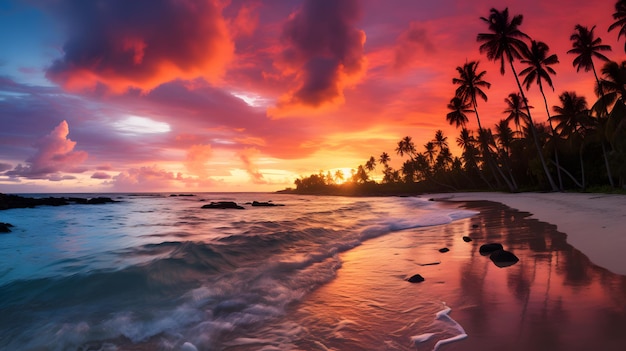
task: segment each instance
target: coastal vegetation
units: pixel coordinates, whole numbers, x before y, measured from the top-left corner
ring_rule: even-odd
[[[557,66],[564,59],[551,52],[547,43],[532,38],[522,31],[523,14],[512,15],[507,8],[501,10],[491,9],[488,16],[479,18],[486,24],[486,31],[476,36],[479,50],[488,60],[500,63],[500,74],[512,76],[511,92],[502,104],[503,118],[492,127],[481,123],[480,107],[487,102],[491,83],[485,80],[486,71],[481,69],[479,61],[470,61],[456,67],[457,75],[451,80],[456,89],[447,106],[449,112],[442,118],[459,130],[458,136],[449,138],[440,130],[419,149],[411,136],[404,136],[397,144],[394,153],[404,161],[398,170],[390,166],[391,156],[386,152],[371,157],[348,174],[326,171],[298,178],[290,192],[352,195],[365,194],[377,195],[466,190],[501,190],[513,192],[528,190],[555,191],[601,189],[624,189],[626,185],[626,62],[614,62],[606,55],[613,49],[603,43],[594,26],[576,24],[569,39],[571,43],[568,59],[580,74],[594,73],[594,98],[582,96],[573,91],[562,91],[557,102],[548,102],[544,89],[554,89],[553,79],[557,79]],[[615,5],[614,22],[607,31],[617,30],[619,39],[626,39],[626,0],[619,0]],[[531,103],[542,107],[534,109],[525,93],[535,85],[544,100]],[[452,155],[450,143],[456,143],[462,155]],[[478,129],[468,127],[474,118]]]

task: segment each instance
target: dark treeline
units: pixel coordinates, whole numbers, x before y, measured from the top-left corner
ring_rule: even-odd
[[[568,51],[572,64],[580,74],[593,74],[596,95],[593,102],[573,91],[565,91],[560,94],[558,102],[548,103],[544,89],[554,89],[552,80],[556,75],[555,67],[559,62],[557,55],[551,53],[548,45],[529,36],[521,30],[523,15],[511,15],[506,7],[503,11],[492,9],[487,17],[479,18],[485,23],[487,31],[477,35],[480,53],[485,55],[489,61],[500,62],[500,73],[511,75],[512,90],[503,103],[503,118],[494,126],[482,126],[480,116],[480,104],[487,101],[487,91],[492,85],[484,79],[486,71],[481,70],[478,61],[469,61],[456,68],[457,74],[452,83],[456,90],[448,105],[447,121],[459,129],[459,135],[451,141],[440,129],[420,150],[409,136],[401,138],[394,152],[405,160],[400,169],[394,169],[389,165],[391,158],[387,152],[382,152],[378,158],[372,157],[349,174],[322,172],[297,179],[295,191],[306,193],[373,194],[409,193],[431,191],[484,190],[503,190],[510,191],[539,190],[552,191],[626,188],[626,60],[620,63],[612,61],[605,55],[612,50],[596,33],[596,26],[575,25],[570,38],[572,48]],[[626,0],[620,0],[615,5],[614,22],[607,31],[618,31],[618,37],[626,36]],[[543,99],[530,105],[525,93],[533,86],[538,87]],[[460,156],[453,156],[448,145],[453,141],[463,151]],[[378,166],[383,179],[376,183],[371,177]],[[478,129],[472,130],[467,128],[469,121],[475,118]]]

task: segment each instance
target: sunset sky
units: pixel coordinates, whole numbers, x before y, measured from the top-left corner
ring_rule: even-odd
[[[321,171],[342,169],[345,173],[386,151],[397,169],[404,160],[393,151],[401,137],[411,136],[420,150],[439,128],[446,134],[456,156],[461,156],[454,142],[459,132],[446,122],[447,106],[456,88],[452,83],[457,67],[476,59],[492,85],[488,92],[489,101],[478,106],[483,126],[491,127],[504,116],[504,99],[517,89],[509,70],[501,77],[498,66],[479,53],[476,34],[488,31],[480,16],[488,16],[491,7],[525,15],[520,29],[536,40],[545,42],[560,59],[553,82],[556,90],[546,89],[549,106],[558,104],[558,94],[571,89],[593,101],[593,73],[576,71],[572,64],[570,36],[576,24],[596,27],[595,34],[614,49],[606,55],[618,63],[626,59],[623,39],[617,42],[617,31],[607,32],[616,1],[474,0],[305,0],[220,1],[216,0],[3,0],[0,4],[0,134],[0,193],[40,192],[239,191],[273,191],[293,186],[294,179]],[[537,121],[546,121],[543,100],[534,85],[528,94]],[[468,127],[477,128],[473,114]],[[379,168],[373,177],[381,177]]]

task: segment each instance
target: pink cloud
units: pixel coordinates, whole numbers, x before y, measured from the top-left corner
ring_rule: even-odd
[[[201,178],[206,178],[209,176],[207,168],[207,163],[211,157],[212,153],[211,145],[195,144],[188,149],[185,161],[185,165],[189,173],[197,176]]]
[[[74,151],[77,142],[68,139],[69,131],[68,123],[64,120],[47,135],[36,142],[37,152],[26,160],[26,167],[20,164],[10,171],[4,173],[11,177],[24,177],[34,179],[47,179],[53,181],[57,181],[67,179],[74,179],[70,176],[63,176],[59,173],[66,172],[79,173],[83,172],[87,169],[78,166],[87,159],[88,155],[86,151]]]
[[[176,181],[179,181],[183,179],[182,173],[177,173],[169,172],[159,168],[155,165],[151,166],[146,166],[138,168],[132,168],[122,172],[117,175],[112,177],[111,183],[116,191],[135,191],[147,189],[156,190],[164,190],[176,188]]]
[[[409,28],[402,33],[397,40],[393,65],[395,69],[402,69],[410,65],[413,61],[417,59],[419,54],[426,55],[431,55],[435,48],[435,47],[430,38],[428,28],[425,26],[417,22],[411,22]]]
[[[90,177],[93,179],[111,179],[111,175],[108,174],[104,172],[96,172]]]
[[[238,155],[240,159],[243,163],[246,171],[254,184],[267,184],[267,180],[265,180],[263,175],[253,163],[250,158],[257,154],[258,154],[258,150],[254,149],[246,149],[241,151],[240,151]]]

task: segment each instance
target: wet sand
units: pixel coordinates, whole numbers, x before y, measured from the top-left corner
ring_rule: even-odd
[[[468,201],[483,200],[499,202],[518,210],[532,213],[532,217],[548,223],[555,224],[558,230],[567,234],[567,242],[585,254],[592,262],[613,272],[619,274],[626,275],[626,231],[624,227],[626,220],[626,195],[587,193],[516,193],[477,192],[472,193],[434,194],[427,197],[449,201]]]
[[[529,213],[515,211],[496,202],[449,203],[445,206],[459,206],[481,212],[476,216],[441,226],[401,231],[367,241],[362,245],[340,255],[343,263],[336,279],[316,290],[273,327],[277,329],[296,324],[300,326],[296,349],[304,350],[433,350],[437,341],[455,336],[459,332],[449,323],[435,319],[435,314],[444,308],[444,303],[451,308],[450,317],[460,324],[469,336],[463,340],[442,346],[439,350],[499,351],[536,350],[598,350],[611,351],[624,350],[626,344],[626,276],[616,274],[594,264],[580,251],[568,243],[565,234],[558,231],[555,225],[529,218]],[[478,251],[481,244],[497,241],[521,259],[513,266],[500,269]],[[412,342],[412,337],[433,332],[433,338],[417,345]],[[421,283],[410,283],[404,280],[417,272],[426,279]],[[468,243],[461,240],[466,234],[474,240]],[[450,252],[440,253],[437,249],[448,247]]]

